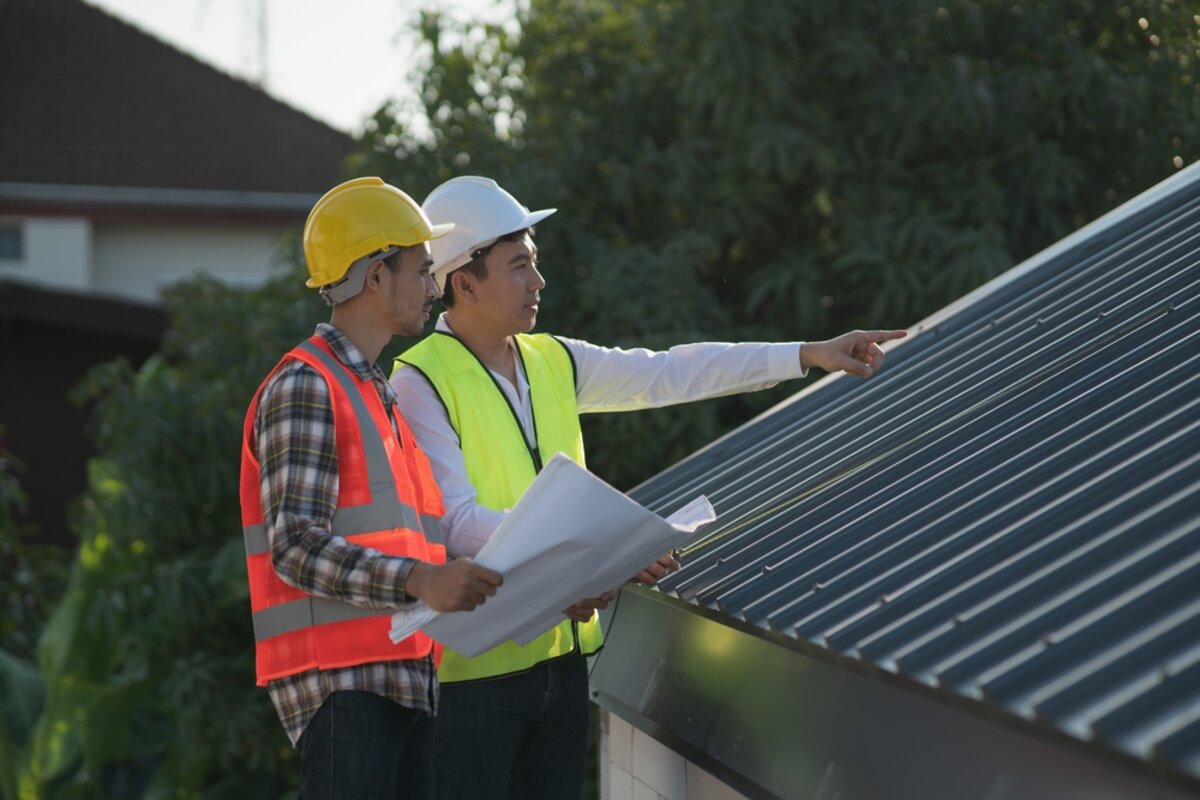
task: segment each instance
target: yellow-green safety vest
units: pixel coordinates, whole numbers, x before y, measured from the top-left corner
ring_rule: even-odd
[[[467,474],[477,493],[476,501],[487,508],[502,510],[514,507],[546,462],[560,452],[586,467],[577,405],[574,362],[564,344],[548,334],[519,334],[514,339],[530,388],[536,448],[528,445],[514,409],[488,369],[456,336],[437,330],[396,358],[393,371],[414,367],[429,381],[444,405],[463,452]],[[445,647],[438,675],[440,681],[447,683],[493,678],[525,671],[538,663],[580,651],[586,655],[596,652],[603,642],[597,613],[589,621],[581,624],[565,620],[523,647],[510,640],[471,659]]]

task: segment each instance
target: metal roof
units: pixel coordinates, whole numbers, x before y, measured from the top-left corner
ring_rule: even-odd
[[[664,514],[703,492],[720,516],[685,552],[682,570],[659,587],[712,617],[871,673],[885,673],[991,716],[1009,717],[1184,778],[1187,785],[1200,778],[1200,165],[1195,165],[930,319],[910,340],[889,351],[885,370],[871,382],[835,376],[807,390],[637,488],[634,498]]]

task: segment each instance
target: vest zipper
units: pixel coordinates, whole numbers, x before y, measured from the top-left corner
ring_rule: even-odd
[[[530,384],[529,398],[531,423],[533,428],[534,443],[530,444],[525,437],[525,433],[520,424],[520,420],[515,408],[509,403],[510,410],[521,433],[522,440],[525,441],[535,468],[535,475],[543,470],[543,464],[539,449],[536,416],[536,409],[533,402],[532,384]],[[520,347],[514,336],[513,345],[516,356],[520,363],[521,371],[525,374],[528,384],[528,373]],[[497,389],[506,397],[497,382]]]

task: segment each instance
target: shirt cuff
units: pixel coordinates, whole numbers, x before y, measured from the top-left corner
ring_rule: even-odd
[[[781,381],[806,377],[809,370],[802,368],[800,360],[800,348],[803,342],[792,342],[790,343],[781,343],[767,344],[767,364],[769,379],[773,381]]]
[[[398,607],[410,604],[416,601],[416,597],[410,597],[406,590],[408,579],[416,560],[411,558],[396,556],[379,558],[373,576],[376,587],[382,592],[393,592],[390,605]]]

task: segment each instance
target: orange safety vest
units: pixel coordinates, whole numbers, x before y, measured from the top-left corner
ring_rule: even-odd
[[[367,609],[336,600],[312,596],[281,581],[273,566],[260,495],[260,465],[252,446],[255,414],[263,388],[279,368],[294,358],[310,366],[322,376],[329,387],[335,427],[339,479],[337,504],[330,533],[376,551],[442,565],[447,559],[439,521],[445,507],[428,461],[400,414],[389,415],[372,381],[359,379],[338,360],[323,337],[315,335],[286,354],[255,393],[246,416],[243,433],[240,496],[255,639],[257,685],[312,669],[330,669],[383,661],[421,658],[432,652],[440,662],[441,646],[419,632],[394,645],[388,637],[393,610]],[[398,438],[389,417],[395,419]]]

